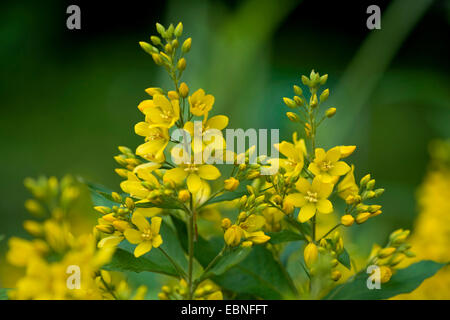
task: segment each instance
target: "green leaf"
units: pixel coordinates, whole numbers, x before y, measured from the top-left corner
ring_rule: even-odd
[[[231,268],[243,261],[250,253],[252,249],[248,247],[239,247],[225,253],[216,263],[210,270],[209,273],[216,275],[220,275],[224,273]]]
[[[223,274],[219,276],[213,277],[213,281],[223,288],[242,295],[252,295],[259,298],[266,299],[275,299],[292,298],[293,296],[286,273],[284,273],[280,264],[273,257],[272,253],[263,246],[254,246],[248,256],[239,264],[233,267]]]
[[[136,246],[131,244],[125,240],[119,246],[113,257],[111,262],[104,268],[108,270],[123,271],[143,272],[141,271],[154,272],[174,276],[178,276],[178,272],[174,266],[162,252],[159,248],[154,248],[149,252],[138,258],[135,257],[133,253]],[[187,271],[187,259],[183,250],[172,228],[168,225],[166,221],[163,221],[160,233],[163,239],[163,243],[161,247],[182,270],[186,273]],[[195,260],[194,267],[194,275],[198,275],[202,269]]]
[[[351,262],[350,257],[346,249],[344,247],[343,252],[342,252],[337,256],[337,260],[344,266],[348,269],[351,270]]]
[[[111,194],[112,190],[100,185],[89,182],[83,181],[88,187],[90,191],[91,195],[91,199],[95,207],[96,206],[102,206],[111,207],[118,204],[113,198]]]
[[[2,288],[0,288],[0,300],[8,300],[8,291],[12,289]]]
[[[224,242],[222,237],[214,237],[207,240],[199,235],[197,240],[194,244],[194,255],[196,259],[204,268],[209,264],[220,251],[222,246]],[[172,222],[175,227],[179,241],[186,254],[188,252],[187,237],[187,227],[185,222],[179,218],[171,215]]]
[[[446,265],[429,260],[425,260],[414,264],[406,268],[398,270],[392,277],[389,282],[382,284],[380,289],[374,289],[370,290],[367,286],[367,282],[369,275],[365,273],[365,270],[357,275],[352,282],[350,281],[336,287],[325,297],[325,299],[346,300],[370,300],[387,299],[397,295],[411,292],[415,289],[426,279],[432,276],[444,266]]]
[[[294,232],[295,231],[285,229],[278,232],[271,232],[267,233],[271,238],[268,242],[272,244],[277,244],[285,242],[297,241],[306,240],[304,236],[301,234]]]

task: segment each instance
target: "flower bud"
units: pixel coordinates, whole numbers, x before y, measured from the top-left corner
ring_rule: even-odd
[[[332,118],[336,113],[337,109],[333,107],[332,107],[328,109],[327,109],[325,113],[325,116],[328,118]]]
[[[301,107],[302,105],[303,107],[304,102],[302,98],[298,96],[294,96],[294,101],[297,105]]]
[[[380,281],[381,283],[385,283],[389,281],[391,279],[392,275],[392,271],[389,267],[385,266],[380,266]]]
[[[297,106],[297,105],[294,100],[290,99],[291,98],[284,97],[283,100],[286,106],[290,108],[296,108]]]
[[[23,224],[24,229],[31,235],[35,237],[41,237],[44,233],[44,228],[42,224],[37,222],[33,220],[25,220]]]
[[[370,181],[371,177],[371,175],[369,174],[365,175],[360,181],[360,186],[363,187]]]
[[[318,101],[316,93],[315,95],[314,93],[310,100],[310,107],[313,109],[317,107],[318,105]]]
[[[341,217],[341,222],[344,226],[348,227],[352,225],[353,224],[355,220],[353,216],[348,214]]]
[[[165,33],[165,29],[164,26],[159,23],[156,23],[156,29],[159,34],[162,35]]]
[[[111,195],[114,201],[118,203],[122,203],[122,201],[123,201],[121,196],[116,192],[112,192]]]
[[[221,223],[221,227],[225,229],[228,229],[231,225],[231,220],[229,218],[225,218],[223,219],[222,219]]]
[[[141,41],[140,43],[139,41],[139,44],[143,50],[147,53],[151,55],[156,53],[153,50],[153,46],[146,42]]]
[[[151,36],[150,38],[152,43],[156,46],[156,45],[160,45],[161,43],[161,39],[159,37],[155,36]]]
[[[375,183],[375,180],[373,179],[369,181],[368,180],[366,187],[369,191],[370,190],[374,187]]]
[[[224,181],[224,189],[228,191],[232,191],[236,190],[239,185],[239,180],[233,177],[230,177]]]
[[[184,189],[179,191],[178,198],[181,202],[185,202],[189,200],[190,198],[190,194],[188,190]]]
[[[328,76],[328,74],[326,74],[320,77],[320,84],[323,85],[327,82]]]
[[[178,62],[177,64],[177,68],[181,71],[185,70],[186,66],[186,60],[185,58],[181,58]]]
[[[176,27],[174,31],[175,38],[176,37],[180,37],[182,35],[183,29],[183,25],[180,21],[179,23]]]
[[[117,220],[113,222],[113,226],[118,230],[121,232],[123,232],[127,229],[132,228],[131,224],[129,222],[122,220]]]
[[[253,243],[252,241],[244,241],[241,246],[244,247],[252,247]]]
[[[301,96],[302,94],[302,90],[299,86],[295,85],[293,86],[294,92],[297,96]]]
[[[164,63],[162,58],[160,54],[154,53],[151,54],[154,61],[156,65],[160,66]]]
[[[369,216],[370,218],[370,213],[368,212],[364,212],[359,214],[356,216],[356,222],[357,224],[361,224],[368,220]]]
[[[185,53],[189,52],[191,48],[192,39],[190,38],[189,38],[185,40],[182,46],[182,52]]]
[[[104,233],[111,234],[114,232],[114,229],[113,225],[107,224],[102,224],[100,225],[96,225],[96,229]]]
[[[304,252],[304,260],[307,266],[310,267],[311,267],[313,263],[317,261],[318,257],[318,250],[317,246],[313,243],[311,242],[305,247]]]
[[[341,277],[342,275],[340,271],[336,270],[335,270],[331,273],[331,277],[333,281],[338,281]]]
[[[386,258],[392,255],[396,250],[396,248],[390,247],[382,249],[378,252],[378,257],[382,259]]]
[[[294,210],[294,204],[289,201],[285,200],[283,201],[283,205],[282,207],[283,211],[287,214],[291,214]]]
[[[101,213],[102,214],[106,214],[111,213],[111,209],[109,207],[103,206],[95,206],[94,209],[95,210]]]
[[[184,98],[186,98],[187,97],[189,93],[189,89],[186,83],[184,82],[183,81],[180,85],[179,90],[180,95]]]
[[[239,245],[240,242],[243,235],[243,230],[239,227],[240,226],[232,225],[225,231],[224,238],[226,244],[233,247]]]
[[[299,122],[299,118],[298,115],[292,112],[287,112],[286,114],[290,121],[295,122]]]
[[[319,100],[320,98],[320,102],[323,102],[327,100],[329,96],[329,89],[325,89],[321,94]]]

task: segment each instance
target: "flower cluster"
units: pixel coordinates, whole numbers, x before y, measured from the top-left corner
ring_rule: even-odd
[[[122,284],[119,291],[109,285],[111,274],[106,271],[100,269],[109,262],[114,252],[114,248],[107,248],[97,249],[96,240],[93,234],[74,235],[71,231],[69,214],[72,214],[81,189],[69,175],[58,181],[55,177],[47,178],[42,177],[36,180],[29,178],[24,182],[35,198],[25,201],[25,207],[37,220],[26,220],[23,227],[34,238],[30,240],[15,237],[9,238],[9,250],[7,254],[7,261],[14,266],[24,269],[24,275],[17,282],[15,288],[8,293],[11,299],[105,299],[121,297],[125,299],[130,298],[132,293],[128,287],[128,296],[123,293],[126,283]],[[136,298],[145,296],[146,289],[142,286]],[[73,282],[68,276],[73,273],[74,277]]]

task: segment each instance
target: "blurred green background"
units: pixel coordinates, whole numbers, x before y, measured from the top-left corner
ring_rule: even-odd
[[[415,191],[426,171],[428,159],[427,146],[431,139],[450,137],[449,46],[450,1],[414,0],[340,2],[332,1],[293,0],[199,1],[174,0],[142,3],[130,1],[126,3],[74,1],[3,1],[0,10],[1,67],[0,87],[2,115],[0,119],[0,185],[2,197],[0,204],[0,235],[23,235],[22,222],[27,216],[22,203],[29,197],[22,183],[27,176],[72,174],[117,189],[120,179],[112,172],[116,166],[112,156],[116,154],[118,144],[136,148],[142,139],[134,134],[133,125],[142,118],[136,107],[146,96],[144,88],[168,83],[166,75],[156,68],[151,58],[139,48],[138,43],[155,33],[155,21],[165,24],[183,22],[185,33],[193,38],[193,47],[187,57],[188,65],[184,80],[193,90],[201,87],[216,96],[215,113],[227,114],[231,119],[229,128],[281,128],[281,138],[289,139],[294,128],[284,115],[287,109],[282,102],[282,96],[292,96],[292,85],[300,83],[300,76],[314,69],[321,74],[329,73],[330,105],[338,108],[336,117],[321,127],[319,143],[327,148],[337,144],[358,145],[357,152],[348,160],[356,165],[357,179],[369,171],[387,191],[381,200],[384,210],[382,217],[353,230],[356,240],[368,250],[370,242],[383,242],[389,232],[398,227],[412,227],[417,210],[415,203]],[[69,4],[79,4],[81,9],[81,30],[67,30],[66,25],[66,9]],[[369,4],[378,4],[382,10],[381,30],[368,31],[366,9]],[[0,257],[6,248],[6,240],[0,243]]]

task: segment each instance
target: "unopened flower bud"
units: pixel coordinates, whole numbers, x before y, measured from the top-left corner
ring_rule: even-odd
[[[174,31],[175,38],[176,37],[180,37],[182,35],[183,29],[183,25],[180,21],[179,23],[176,27]]]
[[[357,224],[361,224],[368,220],[369,216],[370,218],[370,213],[368,212],[364,212],[359,214],[356,216],[356,222]]]
[[[318,257],[318,250],[317,246],[313,243],[311,242],[305,247],[304,252],[304,260],[307,266],[310,267],[314,264],[313,263],[317,261]]]
[[[193,39],[189,38],[185,40],[182,46],[182,49],[183,53],[186,53],[190,51],[191,47],[192,40]]]
[[[325,116],[329,118],[332,118],[336,113],[337,109],[333,107],[332,107],[328,109],[327,109],[325,113]]]
[[[184,189],[179,191],[178,198],[181,202],[185,202],[189,200],[190,198],[190,194],[188,190]]]
[[[323,102],[327,100],[329,96],[329,89],[325,89],[321,94],[319,100],[320,98],[320,102]]]
[[[222,219],[221,223],[221,227],[225,229],[228,229],[231,225],[231,220],[229,218],[225,218],[223,219]]]
[[[184,82],[183,81],[180,85],[179,90],[180,95],[184,98],[186,98],[187,97],[189,93],[189,89],[186,83]]]
[[[348,227],[352,225],[353,224],[355,220],[353,216],[348,214],[341,217],[341,222],[344,226]]]
[[[371,177],[371,175],[369,174],[365,175],[360,181],[360,186],[363,187],[370,181]]]
[[[302,90],[299,86],[295,85],[293,87],[294,92],[297,96],[301,96],[302,94]]]
[[[297,106],[297,105],[294,100],[290,99],[291,98],[284,97],[283,100],[286,106],[290,108],[296,108]]]
[[[379,251],[378,253],[378,257],[382,259],[386,258],[392,255],[396,250],[396,248],[390,247],[386,248],[384,248]]]
[[[232,191],[236,190],[239,185],[239,180],[233,177],[230,177],[224,181],[224,189],[228,191]]]
[[[185,70],[186,66],[186,59],[184,58],[182,58],[178,61],[177,66],[178,70],[182,71]]]
[[[342,275],[340,271],[336,270],[335,270],[331,273],[331,277],[333,281],[338,281],[341,277]]]

